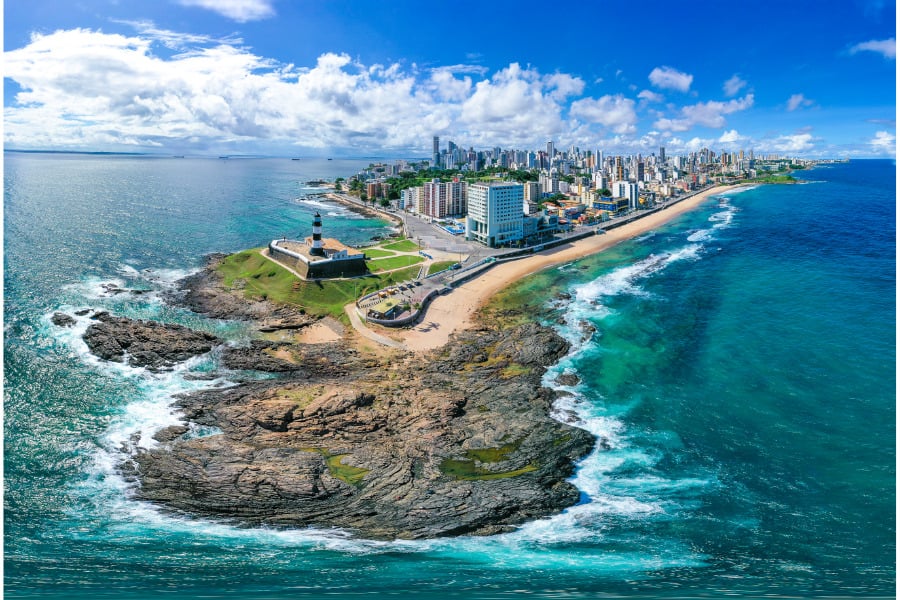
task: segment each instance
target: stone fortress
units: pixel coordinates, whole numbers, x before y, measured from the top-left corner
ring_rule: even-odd
[[[352,277],[368,273],[364,254],[353,249],[332,238],[322,238],[322,217],[318,212],[314,215],[312,236],[302,241],[284,239],[272,241],[268,247],[270,257],[294,270],[305,280]]]

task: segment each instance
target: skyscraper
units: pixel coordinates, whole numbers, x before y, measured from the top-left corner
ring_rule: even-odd
[[[665,147],[661,146],[659,150],[659,157],[660,163],[665,163],[666,159],[665,152]]]
[[[624,171],[623,158],[620,156],[616,156],[614,160],[614,179],[618,181],[625,179]]]
[[[553,141],[548,141],[546,147],[547,149],[548,161],[552,163],[552,160],[555,155],[555,150]]]
[[[433,136],[433,166],[440,167],[440,150],[439,146],[440,144],[439,140],[439,136]]]

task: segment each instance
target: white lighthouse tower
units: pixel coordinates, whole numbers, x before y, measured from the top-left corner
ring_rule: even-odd
[[[317,212],[315,213],[313,223],[313,231],[312,240],[309,253],[315,256],[325,256],[325,251],[322,239],[322,224],[321,215]]]

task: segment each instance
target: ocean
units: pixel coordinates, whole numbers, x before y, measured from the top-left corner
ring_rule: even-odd
[[[161,294],[179,278],[201,266],[204,254],[262,246],[275,237],[305,234],[315,210],[323,211],[325,234],[356,244],[390,231],[388,225],[309,198],[308,180],[350,176],[369,160],[214,159],[5,153],[4,162],[4,590],[7,598],[245,598],[411,596],[443,598],[752,597],[892,597],[895,592],[896,519],[895,161],[857,160],[798,172],[803,185],[768,185],[722,194],[659,229],[592,257],[543,271],[503,293],[506,299],[526,303],[573,343],[571,353],[546,373],[546,384],[567,391],[555,414],[595,433],[602,441],[579,465],[572,481],[583,493],[580,505],[499,536],[375,543],[338,530],[241,528],[208,520],[177,517],[135,500],[115,467],[128,449],[151,444],[152,432],[177,420],[171,396],[228,380],[201,381],[187,375],[215,369],[214,358],[200,357],[165,375],[103,362],[91,357],[80,338],[86,319],[66,330],[51,323],[52,313],[102,308],[120,315],[181,323],[240,341],[251,333],[240,323],[208,320],[163,302]],[[581,383],[566,388],[555,381],[562,372],[576,373]],[[147,290],[142,294],[109,294],[107,284]]]

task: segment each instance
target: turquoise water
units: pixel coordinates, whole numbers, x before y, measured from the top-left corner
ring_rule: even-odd
[[[158,293],[201,262],[202,254],[261,245],[273,237],[303,233],[314,210],[325,210],[327,234],[358,243],[386,230],[386,224],[305,200],[305,180],[350,175],[369,161],[215,160],[5,154],[5,592],[8,597],[165,597],[254,598],[386,595],[450,597],[759,596],[893,596],[895,573],[895,164],[891,161],[855,161],[806,171],[807,185],[758,187],[712,201],[655,232],[606,253],[539,274],[535,282],[574,349],[546,378],[571,369],[583,380],[556,410],[606,440],[581,464],[573,482],[584,492],[582,505],[501,536],[414,542],[368,542],[341,531],[248,529],[168,515],[129,498],[130,485],[117,476],[116,464],[131,447],[150,444],[152,432],[178,418],[169,407],[171,395],[203,385],[228,385],[185,379],[185,373],[215,369],[214,358],[197,359],[171,374],[156,375],[91,359],[76,330],[60,330],[48,321],[53,311],[104,307],[120,314],[184,323],[236,339],[248,335],[240,324],[207,320],[164,304]],[[146,295],[106,297],[103,282],[152,290]],[[597,330],[584,340],[585,321]]]

